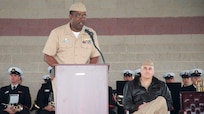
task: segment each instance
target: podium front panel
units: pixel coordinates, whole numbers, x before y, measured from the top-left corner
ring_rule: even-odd
[[[108,114],[108,84],[107,80],[108,70],[108,66],[106,65],[97,65],[92,64],[88,65],[59,65],[55,66],[55,70],[56,90],[56,97],[55,95],[56,101],[55,99],[56,105],[56,114]]]

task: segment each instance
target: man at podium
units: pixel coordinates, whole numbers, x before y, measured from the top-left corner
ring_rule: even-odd
[[[93,64],[97,63],[98,59],[98,58],[100,54],[93,44],[95,44],[98,49],[100,47],[99,46],[96,32],[91,28],[85,26],[86,18],[86,10],[87,12],[85,5],[81,2],[77,2],[73,4],[72,4],[69,11],[69,19],[70,21],[66,24],[56,28],[52,30],[47,41],[43,50],[44,55],[44,59],[47,64],[53,67],[57,64],[89,64],[87,63]],[[89,33],[91,33],[93,39],[91,38]]]
[[[44,56],[44,60],[49,66],[53,67],[53,69],[56,64],[95,64],[98,62],[98,58],[100,54],[97,49],[98,48],[99,50],[99,46],[96,32],[91,28],[85,26],[86,18],[87,14],[86,13],[87,11],[85,5],[81,2],[77,2],[73,4],[72,4],[69,10],[69,22],[66,24],[56,28],[52,30],[50,34],[43,50]],[[54,96],[55,97],[56,90],[55,77],[52,81],[53,90]]]

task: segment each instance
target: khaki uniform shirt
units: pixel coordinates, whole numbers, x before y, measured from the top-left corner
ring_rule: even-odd
[[[86,29],[88,29],[93,32],[94,41],[97,47],[99,48],[98,40],[97,37],[96,32],[92,29],[85,26],[83,28],[78,37],[78,38],[75,37],[71,29],[70,30],[70,25],[68,22],[68,24],[60,26],[61,27],[56,28],[53,30],[51,32],[45,46],[43,50],[43,53],[48,55],[50,56],[54,56],[58,63],[61,64],[84,64],[89,63],[90,58],[96,57],[100,55],[96,48],[94,46],[90,36],[84,31],[86,27]]]

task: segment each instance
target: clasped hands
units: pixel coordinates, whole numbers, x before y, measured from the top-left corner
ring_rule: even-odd
[[[23,110],[23,106],[21,105],[14,105],[8,104],[6,108],[3,110],[9,113],[10,114],[16,114],[14,113],[19,112]]]

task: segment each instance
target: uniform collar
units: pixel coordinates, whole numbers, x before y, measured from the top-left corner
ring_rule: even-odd
[[[12,89],[15,85],[15,88],[17,88],[19,84],[14,85],[12,84],[11,83],[11,87]]]
[[[70,22],[68,22],[65,28],[64,33],[67,34],[72,34],[72,31],[70,27]],[[84,25],[81,31],[80,30],[80,35],[81,33],[86,34],[85,29],[86,28],[88,28]]]

